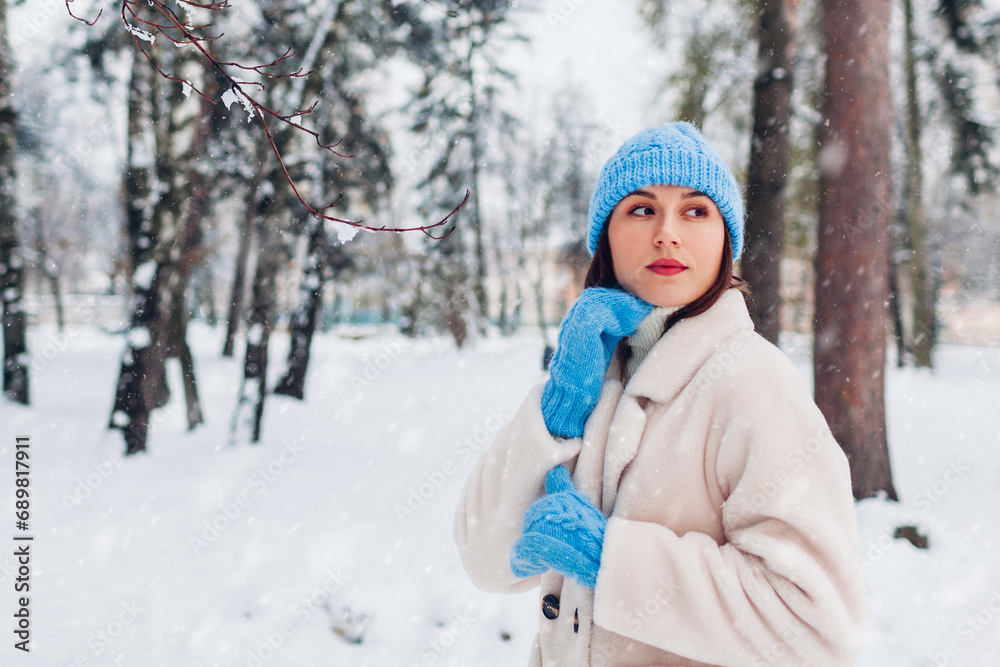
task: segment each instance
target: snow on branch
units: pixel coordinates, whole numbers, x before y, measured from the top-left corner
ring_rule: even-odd
[[[292,79],[306,77],[313,72],[300,69],[295,71],[281,72],[270,70],[297,54],[290,48],[268,64],[246,65],[238,62],[220,60],[205,45],[221,38],[222,34],[212,36],[196,35],[194,31],[207,29],[211,25],[194,25],[180,17],[160,0],[122,0],[120,16],[123,23],[137,49],[160,76],[183,86],[186,95],[193,91],[214,104],[218,103],[199,89],[189,80],[175,77],[161,69],[142,42],[154,43],[157,34],[177,46],[193,46],[229,83],[229,88],[222,94],[222,102],[228,107],[237,100],[243,105],[251,119],[255,116],[259,121],[272,151],[292,192],[309,213],[318,218],[346,224],[365,230],[394,232],[419,231],[435,239],[444,238],[454,229],[454,225],[439,237],[429,231],[444,226],[463,207],[470,197],[470,190],[466,191],[463,200],[442,219],[432,224],[409,227],[366,226],[362,220],[353,221],[335,217],[326,213],[342,200],[342,194],[329,204],[321,207],[315,207],[306,202],[288,171],[268,121],[280,123],[312,136],[319,148],[342,158],[350,158],[355,156],[335,150],[344,139],[325,145],[320,139],[319,133],[300,124],[297,119],[312,113],[316,105],[284,115],[257,101],[249,89],[262,93],[265,89],[263,82],[242,80],[232,75],[230,69],[252,72],[263,77],[273,79]],[[232,7],[227,0],[200,3],[193,0],[175,0],[180,4],[191,8],[219,12]],[[71,17],[92,27],[104,11],[102,9],[92,21],[74,15],[69,5],[75,0],[65,0],[67,11]],[[144,6],[151,7],[160,18],[154,19],[141,17],[137,12]]]

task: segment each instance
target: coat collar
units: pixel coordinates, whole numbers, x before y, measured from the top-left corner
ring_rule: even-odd
[[[753,330],[753,324],[746,307],[743,295],[738,290],[728,289],[714,305],[702,314],[682,320],[676,324],[653,346],[624,389],[625,394],[635,397],[643,396],[660,403],[668,403],[692,380],[695,374],[721,344],[737,333]],[[622,373],[616,354],[606,377],[620,379]]]

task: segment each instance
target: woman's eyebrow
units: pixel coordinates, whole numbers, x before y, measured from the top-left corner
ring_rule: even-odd
[[[694,197],[703,196],[707,197],[709,195],[697,190],[693,190],[681,195],[681,200],[686,199]]]

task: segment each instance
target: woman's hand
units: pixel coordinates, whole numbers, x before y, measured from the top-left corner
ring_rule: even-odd
[[[624,337],[633,333],[639,324],[653,309],[651,305],[626,292],[613,288],[593,287],[584,290],[567,314],[561,326],[557,349],[550,367],[550,377],[544,389],[541,402],[543,416],[549,432],[556,436],[570,438],[583,436],[585,422],[597,403],[606,371],[618,342]]]
[[[523,522],[522,534],[511,550],[511,570],[518,577],[534,576],[551,569],[588,587],[594,588],[600,564],[606,520],[602,513],[584,496],[573,487],[568,470],[560,465],[551,470],[546,479],[546,495],[534,502],[526,512]]]

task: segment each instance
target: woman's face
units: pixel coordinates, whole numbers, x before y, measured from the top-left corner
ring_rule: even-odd
[[[624,289],[654,306],[682,306],[694,301],[708,290],[719,275],[725,238],[725,221],[711,197],[689,187],[673,185],[652,185],[625,196],[613,209],[609,223],[608,234],[615,276]]]

